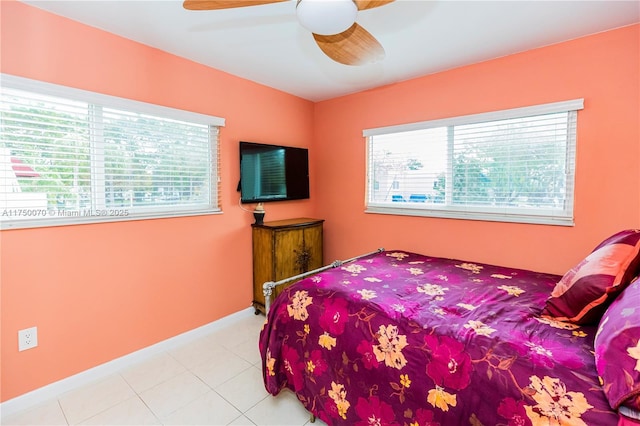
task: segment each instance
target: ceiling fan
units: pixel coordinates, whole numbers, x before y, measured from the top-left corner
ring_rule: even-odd
[[[370,9],[385,5],[396,0],[297,0],[296,13],[300,24],[311,32],[319,48],[331,59],[344,65],[362,65],[379,61],[383,59],[385,54],[383,47],[372,35],[355,21],[359,11]],[[283,2],[288,0],[184,0],[183,8],[190,10],[215,10],[254,6]]]

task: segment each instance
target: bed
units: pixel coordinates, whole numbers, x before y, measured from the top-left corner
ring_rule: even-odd
[[[632,418],[640,412],[640,281],[634,279],[640,265],[640,230],[626,230],[604,241],[582,262],[563,276],[435,257],[399,250],[381,251],[332,265],[285,288],[271,305],[259,340],[265,387],[274,396],[284,389],[292,390],[308,411],[330,425],[487,425],[601,425],[636,424]],[[573,305],[577,294],[589,293],[588,308]],[[585,277],[597,280],[602,294],[584,286]],[[611,252],[622,258],[618,271],[611,271]],[[608,265],[607,274],[593,272],[597,262]]]

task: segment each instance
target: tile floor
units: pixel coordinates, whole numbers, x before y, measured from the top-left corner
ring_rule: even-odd
[[[265,391],[262,381],[258,338],[265,316],[249,314],[240,318],[229,325],[195,341],[165,352],[84,387],[60,395],[55,399],[2,419],[1,425],[258,425],[309,425],[309,414],[291,392],[283,391],[275,398]],[[326,425],[317,419],[314,425]]]

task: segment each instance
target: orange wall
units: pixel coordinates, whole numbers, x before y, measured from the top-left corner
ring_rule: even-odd
[[[247,140],[309,147],[312,140],[313,103],[106,33],[16,2],[1,1],[1,72],[118,96],[224,117],[227,124],[221,131],[222,215],[5,231],[0,232],[1,268],[1,397],[3,401],[249,307],[251,301],[251,214],[238,208],[238,140]],[[315,211],[313,197],[310,201],[282,202],[267,205],[267,220],[311,215]],[[39,347],[25,352],[17,352],[17,330],[38,326]],[[311,164],[312,196],[316,193],[314,168]]]
[[[640,227],[640,59],[640,25],[628,27],[444,72],[315,104],[315,125],[316,165],[319,172],[319,216],[326,219],[325,258],[344,258],[382,246],[391,249],[401,248],[433,255],[513,266],[561,274],[583,257],[601,240],[612,233],[628,227]],[[575,201],[575,227],[566,227],[381,215],[364,213],[365,167],[365,141],[361,134],[363,129],[567,100],[584,97],[585,108],[578,113],[577,158]]]

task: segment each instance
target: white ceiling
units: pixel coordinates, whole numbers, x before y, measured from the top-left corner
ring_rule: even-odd
[[[23,0],[23,2],[197,62],[313,101],[318,101],[539,47],[599,32],[640,22],[640,2],[636,0],[566,1],[506,1],[402,0],[377,8],[359,12],[357,22],[377,38],[386,51],[386,58],[378,63],[357,67],[338,64],[324,55],[316,45],[310,33],[300,26],[295,15],[295,0],[275,4],[214,11],[188,11],[183,9],[181,0],[121,0],[103,1]]]

